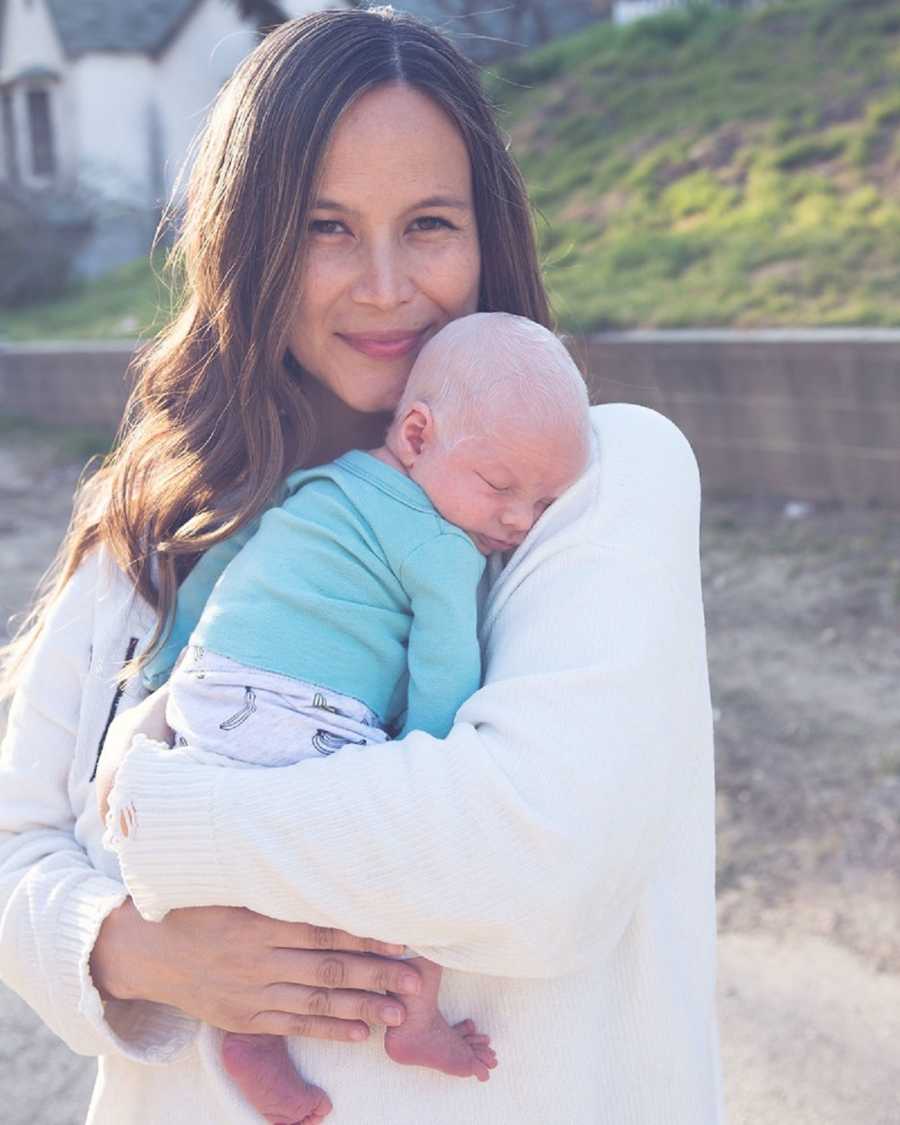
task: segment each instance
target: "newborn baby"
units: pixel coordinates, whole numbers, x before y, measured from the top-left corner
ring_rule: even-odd
[[[180,742],[201,758],[228,766],[288,765],[348,748],[359,749],[417,728],[444,738],[460,705],[481,686],[481,663],[477,632],[477,590],[488,553],[515,550],[544,511],[582,474],[590,458],[591,433],[585,384],[564,346],[551,332],[526,319],[502,313],[482,313],[455,320],[428,341],[418,358],[382,447],[370,452],[352,451],[330,464],[291,474],[282,503],[266,511],[255,533],[235,555],[233,542],[214,547],[183,583],[168,643],[144,673],[152,685],[168,672],[167,661],[189,635],[188,650],[171,677],[168,719]],[[421,957],[411,958],[423,981],[419,995],[402,997],[406,1018],[386,1030],[384,1046],[392,1060],[486,1081],[497,1060],[488,1039],[469,1019],[451,1027],[438,1010],[441,967]],[[222,1049],[225,1068],[266,1121],[316,1125],[332,1107],[326,1092],[302,1080],[280,1037],[226,1033]],[[216,581],[196,624],[188,607],[201,605]]]

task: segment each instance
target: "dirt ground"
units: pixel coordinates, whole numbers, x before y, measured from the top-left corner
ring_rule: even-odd
[[[726,1105],[731,1125],[900,1125],[900,581],[900,516],[868,511],[849,512],[745,501],[709,501],[703,519],[703,565],[712,687],[716,718],[719,834],[720,1003]],[[20,608],[62,532],[77,471],[69,443],[32,431],[0,434],[0,617]],[[0,990],[0,1100],[6,1125],[77,1125],[84,1117],[94,1064],[70,1055],[13,994]]]

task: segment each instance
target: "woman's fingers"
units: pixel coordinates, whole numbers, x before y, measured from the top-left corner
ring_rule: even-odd
[[[304,923],[282,922],[273,922],[272,944],[281,947],[293,949],[311,949],[325,951],[339,951],[351,953],[373,954],[387,957],[403,955],[406,949],[404,945],[383,942],[350,934],[342,930],[311,925]]]
[[[133,992],[172,1004],[208,1023],[231,1031],[305,1035],[351,1042],[362,1030],[365,1039],[368,1024],[398,1025],[406,1017],[401,1000],[383,994],[414,994],[421,989],[422,979],[410,962],[363,952],[346,952],[330,948],[330,944],[349,944],[358,949],[392,948],[338,931],[276,921],[241,907],[203,907],[172,910],[161,923],[140,923],[140,930],[126,945],[131,954]],[[134,947],[145,954],[134,969]]]
[[[253,1034],[292,1035],[335,1041],[361,1042],[368,1038],[370,1031],[366,1023],[361,1021],[349,1021],[327,1017],[297,1014],[281,1011],[264,1011],[256,1014],[244,1030]]]
[[[402,1023],[405,1017],[405,1011],[400,1001],[368,992],[345,989],[319,989],[286,983],[270,985],[266,990],[265,1001],[267,1008],[293,1015],[332,1018],[342,1022],[361,1020],[369,1024],[396,1026]]]
[[[410,995],[418,993],[421,987],[421,979],[415,969],[406,962],[374,956],[336,952],[330,955],[309,950],[280,948],[271,950],[271,960],[267,969],[275,974],[279,982],[311,986],[324,990],[347,989],[375,992],[389,992]]]

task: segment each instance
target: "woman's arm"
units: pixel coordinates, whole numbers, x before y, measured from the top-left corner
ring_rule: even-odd
[[[84,688],[90,674],[90,652],[94,610],[103,576],[97,552],[87,558],[51,609],[11,707],[0,763],[0,977],[23,997],[57,1035],[75,1052],[92,1056],[117,1049],[143,1061],[161,1061],[174,1055],[193,1037],[195,1024],[181,1013],[158,1005],[109,1005],[106,1009],[88,971],[91,951],[104,920],[124,903],[128,893],[121,881],[96,871],[74,835],[75,816],[70,797],[70,773],[77,752]]]
[[[666,448],[643,450],[649,463],[628,496],[616,491],[617,466],[611,442],[596,523],[579,522],[579,536],[556,536],[516,560],[488,640],[485,686],[463,706],[446,741],[415,732],[403,740],[281,769],[233,771],[198,765],[177,750],[161,755],[149,745],[137,746],[120,770],[117,800],[133,806],[135,829],[118,844],[124,875],[141,911],[154,918],[188,901],[239,904],[283,918],[297,917],[399,941],[449,967],[497,975],[546,977],[571,971],[615,945],[696,793],[707,793],[711,779],[711,724],[697,553],[698,486],[693,456],[676,430],[659,419],[651,436]]]
[[[133,597],[126,579],[94,554],[83,563],[52,608],[13,703],[0,766],[0,975],[76,1053],[91,1055],[119,1052],[146,1064],[171,1061],[193,1040],[200,1018],[226,1028],[346,1040],[368,1036],[367,1023],[384,1023],[385,991],[404,993],[409,966],[389,958],[401,952],[355,936],[293,922],[288,924],[235,908],[204,908],[173,911],[161,925],[147,922],[136,912],[120,879],[98,872],[79,841],[84,837],[100,839],[92,789],[87,786],[107,712],[85,715],[107,691],[109,674],[91,670],[91,643],[104,633],[95,618],[121,626]],[[126,710],[109,729],[130,719]]]

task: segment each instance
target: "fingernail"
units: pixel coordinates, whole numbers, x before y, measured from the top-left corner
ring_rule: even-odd
[[[404,1017],[404,1013],[399,1007],[393,1006],[387,1006],[382,1009],[382,1018],[385,1023],[394,1025],[402,1022]]]
[[[362,1028],[356,1027],[351,1030],[350,1035],[350,1039],[356,1041],[361,1041],[368,1038],[368,1032]]]
[[[421,988],[421,981],[417,974],[406,974],[401,979],[401,993],[418,994]]]

